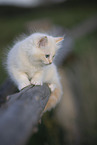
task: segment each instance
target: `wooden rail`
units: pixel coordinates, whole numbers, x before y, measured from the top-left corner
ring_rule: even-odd
[[[20,92],[9,96],[9,99],[6,104],[1,107],[0,112],[0,145],[8,145],[6,144],[13,145],[24,145],[31,134],[35,132],[36,128],[36,126],[41,118],[44,108],[48,100],[50,95],[50,91],[49,87],[45,84],[42,86],[36,86],[34,87],[30,86],[24,89]]]

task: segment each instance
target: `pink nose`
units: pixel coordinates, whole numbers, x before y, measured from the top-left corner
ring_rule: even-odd
[[[52,60],[49,60],[49,64],[53,63],[52,62]]]

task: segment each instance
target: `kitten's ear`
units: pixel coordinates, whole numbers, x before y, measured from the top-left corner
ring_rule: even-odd
[[[56,44],[62,41],[63,39],[64,41],[64,37],[55,37]]]
[[[40,48],[44,46],[46,46],[48,41],[47,36],[45,36],[41,38],[38,43],[39,47]]]

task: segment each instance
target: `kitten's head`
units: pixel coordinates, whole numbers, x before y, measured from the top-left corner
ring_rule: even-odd
[[[38,33],[34,33],[36,34],[33,34],[34,50],[34,56],[36,59],[36,60],[41,62],[46,65],[50,64],[52,63],[57,50],[61,47],[60,45],[62,41],[64,38],[62,37],[54,37],[44,34]]]

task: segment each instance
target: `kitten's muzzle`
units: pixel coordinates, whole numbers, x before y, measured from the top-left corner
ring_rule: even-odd
[[[53,63],[51,62],[44,65],[49,65]]]

